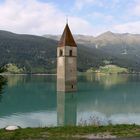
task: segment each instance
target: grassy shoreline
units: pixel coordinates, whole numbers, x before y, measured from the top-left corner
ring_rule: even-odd
[[[59,127],[55,127],[37,128],[29,128],[21,129],[14,131],[6,131],[5,129],[1,129],[0,132],[0,139],[9,140],[14,140],[31,139],[29,140],[38,139],[57,140],[61,140],[65,139],[70,140],[83,139],[94,138],[98,137],[99,138],[113,138],[117,137],[121,138],[126,137],[140,137],[140,125],[125,125],[121,124],[123,125],[117,125],[99,126],[75,126]]]

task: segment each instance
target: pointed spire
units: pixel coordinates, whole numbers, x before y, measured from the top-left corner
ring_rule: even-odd
[[[71,32],[69,28],[68,23],[67,23],[64,30],[60,40],[59,43],[58,47],[59,46],[60,47],[68,46],[77,47],[77,46],[75,42]]]
[[[66,24],[68,24],[68,15],[66,15]]]

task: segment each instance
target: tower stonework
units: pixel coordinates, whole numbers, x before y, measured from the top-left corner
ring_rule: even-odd
[[[57,50],[57,91],[61,91],[65,92],[76,91],[77,89],[77,46],[75,42],[71,32],[67,23],[66,25],[60,40],[59,43]]]

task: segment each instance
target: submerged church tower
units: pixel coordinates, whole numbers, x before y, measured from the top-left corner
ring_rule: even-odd
[[[77,46],[75,42],[69,27],[67,23],[66,25],[60,40],[59,43],[57,50],[57,91],[64,92],[76,91],[77,89]]]

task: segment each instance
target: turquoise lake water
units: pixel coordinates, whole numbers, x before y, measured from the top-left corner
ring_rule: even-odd
[[[0,76],[0,128],[3,128],[8,125],[18,125],[24,128],[27,127],[42,127],[47,126],[70,125],[89,125],[93,124],[97,125],[118,124],[134,124],[140,124],[140,76],[136,75],[109,75],[87,74],[83,75],[78,75],[78,91],[74,93],[56,93],[56,76],[50,75],[28,75],[21,76],[17,75],[13,76],[6,76],[4,77]]]

